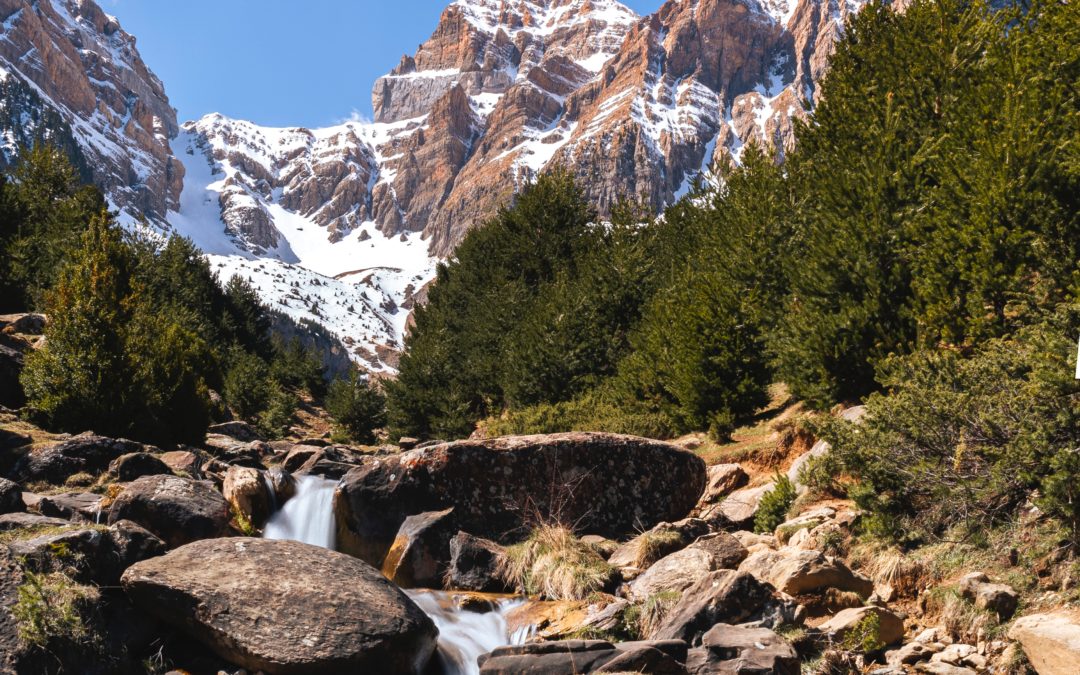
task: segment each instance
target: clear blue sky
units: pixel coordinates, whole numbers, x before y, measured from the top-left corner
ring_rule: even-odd
[[[214,112],[273,126],[320,126],[339,122],[354,113],[370,117],[370,91],[374,80],[397,64],[402,54],[415,52],[416,46],[432,34],[442,9],[452,0],[98,0],[105,11],[118,17],[125,30],[137,37],[139,50],[149,67],[163,80],[172,105],[177,108],[181,122]],[[621,0],[641,14],[657,10],[662,0]]]

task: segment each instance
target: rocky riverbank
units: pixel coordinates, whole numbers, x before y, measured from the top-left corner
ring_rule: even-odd
[[[915,553],[867,552],[856,535],[862,515],[846,501],[813,496],[797,480],[806,456],[827,454],[826,445],[791,441],[770,474],[759,462],[707,464],[698,455],[717,459],[691,439],[678,445],[624,436],[579,433],[364,449],[332,445],[321,439],[267,443],[242,422],[217,426],[200,447],[165,450],[92,434],[53,437],[6,412],[0,413],[3,479],[0,483],[0,651],[5,672],[263,672],[272,674],[379,672],[581,673],[586,672],[707,673],[1006,673],[1030,667],[1041,675],[1080,672],[1080,619],[1066,609],[1033,604],[1024,592],[978,570],[959,567],[950,577],[932,574]],[[771,532],[751,532],[778,487],[777,469],[787,469],[801,496]],[[316,545],[259,537],[264,530],[295,539],[304,519],[324,522]],[[478,641],[454,626],[458,621],[492,635]],[[401,588],[446,591],[434,597]]]

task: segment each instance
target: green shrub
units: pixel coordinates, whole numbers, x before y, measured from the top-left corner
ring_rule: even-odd
[[[348,377],[335,380],[330,384],[326,397],[326,408],[341,432],[354,441],[362,443],[373,443],[376,439],[375,431],[386,423],[386,400],[383,394],[371,380],[363,378],[358,371],[354,371]]]
[[[288,435],[290,426],[295,418],[295,413],[300,405],[300,399],[294,392],[277,383],[273,382],[270,386],[270,394],[265,409],[258,414],[258,425],[261,431],[269,438],[282,438]]]
[[[772,533],[787,519],[787,515],[795,501],[797,494],[794,484],[784,475],[777,473],[772,489],[762,496],[754,521],[754,531],[760,533]]]
[[[599,431],[635,435],[653,438],[672,438],[677,431],[673,422],[661,413],[649,412],[631,403],[624,406],[616,404],[609,393],[592,391],[570,401],[555,403],[544,403],[509,411],[498,417],[487,418],[480,426],[488,436],[492,436],[555,433],[570,431]]]
[[[842,648],[847,651],[856,651],[864,653],[874,653],[885,646],[880,637],[880,617],[875,611],[868,611],[864,617],[848,630],[841,643]]]
[[[265,361],[255,354],[235,349],[230,356],[231,365],[225,375],[223,394],[228,405],[242,418],[251,419],[266,409],[269,404],[273,389],[269,374],[269,369]]]

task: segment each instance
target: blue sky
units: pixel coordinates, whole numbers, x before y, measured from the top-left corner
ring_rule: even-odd
[[[273,126],[320,126],[336,123],[355,114],[370,117],[370,91],[374,80],[397,64],[403,53],[410,53],[431,34],[448,0],[98,0],[105,10],[118,17],[125,30],[136,36],[143,59],[163,81],[181,122],[214,112]],[[662,0],[621,0],[640,14],[658,9]]]

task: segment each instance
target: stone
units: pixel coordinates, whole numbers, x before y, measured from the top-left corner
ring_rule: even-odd
[[[89,493],[67,493],[42,496],[37,505],[38,512],[44,516],[74,520],[91,523],[96,523],[102,520],[102,505],[104,498],[100,495]]]
[[[60,527],[72,525],[70,521],[60,518],[43,516],[38,514],[21,512],[12,513],[0,515],[0,532],[6,532],[23,529],[33,528],[38,529],[56,527]]]
[[[217,434],[208,434],[204,443],[205,450],[213,457],[229,465],[242,466],[252,468],[263,468],[263,458],[271,453],[270,447],[266,442],[259,440],[247,442],[240,441],[228,436]]]
[[[164,542],[134,523],[121,521],[109,527],[80,525],[53,528],[35,536],[13,540],[9,545],[11,551],[27,569],[39,573],[64,571],[81,583],[92,583],[103,586],[116,585],[125,569],[134,563],[163,554],[166,550]]]
[[[401,437],[398,441],[397,445],[401,450],[406,451],[414,449],[420,443],[420,439],[415,438],[411,437]]]
[[[272,675],[292,675],[300,673],[350,674],[359,672],[398,673],[421,673],[435,650],[437,631],[432,621],[406,595],[365,562],[344,554],[298,542],[243,538],[198,541],[130,567],[122,577],[122,587],[137,608],[186,632],[235,666]]]
[[[760,613],[773,596],[773,588],[749,574],[728,570],[715,570],[685,590],[680,601],[672,608],[665,619],[650,637],[654,639],[676,639],[683,640],[692,645],[699,644],[702,635],[718,623],[744,623]]]
[[[294,472],[298,475],[316,475],[332,479],[340,479],[344,474],[360,465],[368,455],[350,448],[341,446],[327,446],[320,449],[313,454]]]
[[[707,484],[701,499],[701,504],[710,504],[720,501],[736,490],[745,486],[749,481],[749,475],[737,464],[722,464],[709,466],[707,470]]]
[[[877,614],[879,622],[879,631],[878,640],[885,646],[896,644],[902,641],[905,633],[903,620],[898,616],[887,609],[875,606],[868,606],[845,609],[841,611],[822,624],[818,626],[818,630],[829,637],[835,642],[842,642],[849,632],[871,613]]]
[[[685,675],[686,671],[682,664],[687,654],[687,645],[679,640],[612,643],[601,640],[567,640],[551,642],[538,642],[502,647],[479,657],[480,675],[517,675],[524,673],[539,675],[568,675],[572,673],[615,672],[645,672],[657,675]]]
[[[976,647],[970,645],[957,643],[949,646],[932,656],[930,660],[936,662],[942,662],[954,665],[962,665],[967,658],[977,652]]]
[[[230,421],[212,425],[207,430],[207,434],[227,436],[242,442],[248,442],[260,440],[265,440],[253,425],[243,421]]]
[[[0,478],[0,514],[4,514],[25,511],[26,507],[22,497],[22,488],[16,483],[6,479]]]
[[[941,662],[926,662],[915,665],[916,672],[925,673],[932,675],[978,675],[977,671],[970,668],[959,666]]]
[[[962,578],[959,586],[962,596],[972,601],[979,608],[996,613],[1000,621],[1008,621],[1016,611],[1019,601],[1019,594],[1007,584],[991,583],[986,575],[981,572],[973,572]]]
[[[447,587],[454,590],[466,590],[480,592],[504,592],[509,590],[508,585],[498,576],[498,563],[504,549],[494,542],[460,531],[449,541],[450,558],[447,579]]]
[[[297,488],[296,480],[291,473],[279,467],[273,467],[266,472],[267,478],[273,491],[273,497],[278,508],[280,508],[290,499],[296,494]]]
[[[725,532],[703,536],[686,548],[662,558],[631,582],[628,591],[630,597],[643,601],[656,594],[663,592],[680,592],[697,582],[713,570],[722,569],[734,569],[747,555],[746,549],[733,537]]]
[[[15,469],[15,475],[21,482],[43,481],[55,484],[62,484],[72,475],[85,472],[95,474],[105,471],[111,462],[124,454],[143,451],[145,446],[128,440],[108,438],[87,433],[46,447],[33,450],[22,459]]]
[[[313,457],[321,453],[325,446],[307,445],[294,445],[288,452],[282,463],[282,468],[291,473],[295,473],[307,462]]]
[[[586,532],[620,539],[641,528],[685,518],[704,488],[705,470],[701,459],[667,443],[628,436],[576,432],[559,434],[462,441],[421,448],[395,456],[366,458],[363,465],[345,474],[334,497],[339,548],[378,565],[385,557],[403,520],[411,514],[455,507],[454,515],[463,531],[502,542],[524,535],[533,515],[548,516],[557,509],[561,517]]]
[[[816,551],[785,547],[777,550],[763,550],[753,553],[740,565],[739,570],[749,572],[764,581],[773,585],[778,590],[793,596],[814,592],[827,588],[853,592],[866,599],[873,593],[873,582],[868,578],[853,572],[839,560]]]
[[[261,529],[266,523],[272,513],[273,496],[261,472],[254,468],[237,466],[230,466],[226,473],[222,485],[222,495],[229,504],[234,514],[239,514],[257,529]]]
[[[708,511],[703,517],[707,519],[714,519],[719,518],[729,523],[732,528],[739,529],[745,529],[751,526],[757,513],[761,498],[767,493],[773,489],[773,484],[769,483],[761,486],[743,488],[732,493]]]
[[[701,644],[687,660],[687,671],[693,675],[719,673],[734,675],[799,675],[801,666],[797,653],[783,638],[767,628],[744,627],[721,623],[714,626],[703,635]]]
[[[122,482],[128,482],[144,476],[173,473],[172,469],[164,462],[153,454],[145,452],[137,452],[123,455],[112,462],[109,467],[109,474]]]
[[[1009,631],[1009,638],[1018,641],[1038,675],[1074,675],[1080,672],[1080,614],[1062,611],[1050,613],[1033,614],[1021,617],[1015,621]]]
[[[191,478],[196,478],[201,476],[201,469],[204,459],[199,453],[188,451],[171,451],[160,454],[159,459],[175,474]]]
[[[162,539],[172,548],[200,539],[219,537],[227,535],[230,517],[229,504],[221,494],[208,483],[169,475],[158,475],[142,477],[128,484],[114,501],[110,509],[108,521],[111,525],[120,520],[130,520],[146,528]]]
[[[914,641],[904,645],[898,649],[886,652],[886,661],[890,666],[898,667],[904,665],[912,665],[921,661],[928,660],[935,652],[925,644],[917,641]]]
[[[687,518],[675,523],[659,523],[651,529],[618,546],[607,558],[610,565],[617,568],[647,568],[654,562],[685,547],[699,537],[710,531],[706,521],[694,518]]]
[[[453,517],[454,508],[441,511],[424,513],[407,517],[400,528],[382,566],[383,574],[399,586],[406,588],[422,587],[427,588],[442,588],[444,575],[449,566],[450,552],[450,541],[458,530]]]
[[[827,507],[820,507],[799,515],[798,517],[787,520],[776,528],[774,535],[781,545],[787,545],[792,536],[800,532],[807,532],[833,519],[836,514],[835,508]]]

